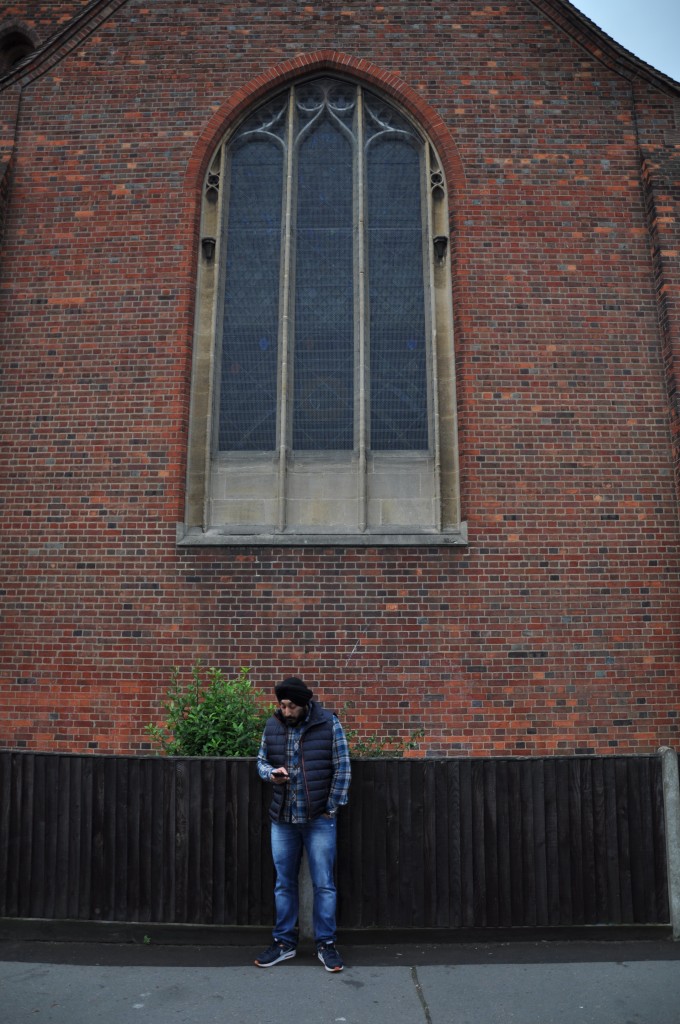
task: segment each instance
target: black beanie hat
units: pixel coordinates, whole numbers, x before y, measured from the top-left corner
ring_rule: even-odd
[[[289,700],[297,706],[306,706],[313,697],[313,693],[299,677],[288,677],[275,686],[275,693],[278,701],[285,700]]]

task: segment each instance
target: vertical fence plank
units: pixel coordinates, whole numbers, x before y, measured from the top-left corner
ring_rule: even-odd
[[[665,922],[670,920],[670,898],[668,888],[668,883],[666,853],[666,833],[663,786],[661,760],[657,758],[652,761],[651,769],[653,790],[650,796],[653,823],[652,834],[655,838],[654,872],[656,880],[656,920]]]
[[[508,891],[504,901],[502,925],[509,928],[514,922],[526,924],[527,887],[525,883],[525,866],[523,837],[522,762],[509,759],[506,763],[507,785],[506,807],[508,836],[507,867],[507,879],[505,874],[501,884]]]
[[[595,921],[610,920],[609,899],[609,865],[607,835],[606,787],[607,783],[604,768],[604,761],[599,759],[592,762],[593,796],[594,855],[595,865],[595,892],[596,898]]]
[[[451,832],[448,811],[449,773],[445,762],[433,761],[431,767],[432,782],[433,822],[434,832],[433,836],[435,863],[435,871],[431,874],[432,888],[432,919],[435,927],[447,927],[454,914],[455,892],[455,866],[452,855]]]
[[[395,877],[388,872],[379,869],[378,865],[389,863],[393,856],[390,840],[390,806],[387,781],[390,767],[383,761],[370,764],[371,775],[374,780],[374,792],[379,812],[371,826],[367,807],[363,809],[363,837],[373,829],[375,834],[372,846],[374,859],[369,873],[363,868],[375,887],[374,891],[377,898],[370,914],[370,924],[377,925],[380,920],[388,920],[395,894]],[[360,858],[362,848],[359,844],[357,853]],[[366,902],[368,902],[369,890],[366,886]],[[366,761],[363,766],[364,771],[370,766]],[[350,803],[350,817],[352,814],[352,807]]]
[[[550,925],[548,879],[548,839],[546,821],[546,807],[544,765],[542,761],[530,761],[532,790],[531,796],[532,804],[532,817],[527,823],[529,831],[534,831],[532,836],[534,865],[535,895],[534,924],[538,926]]]
[[[206,768],[211,763],[207,761],[187,759],[186,764],[187,781],[186,820],[187,862],[186,885],[186,910],[184,920],[189,923],[199,923],[205,919],[201,917],[201,881],[204,845],[206,837],[203,831],[204,820],[203,809],[203,782]]]
[[[245,924],[250,920],[251,898],[251,892],[249,886],[249,874],[247,866],[249,861],[249,835],[247,818],[245,817],[251,798],[251,785],[260,786],[261,782],[252,780],[247,774],[241,778],[233,799],[237,809],[237,815],[234,822],[234,833],[235,843],[232,869],[237,882],[235,896],[236,911],[234,924]]]
[[[174,763],[174,782],[174,861],[172,873],[172,885],[174,897],[171,920],[180,923],[187,922],[187,896],[189,863],[188,842],[188,785],[186,761],[179,760]]]
[[[472,894],[473,926],[488,927],[487,903],[488,896],[487,883],[487,847],[488,831],[485,827],[486,823],[485,790],[485,763],[482,759],[471,761],[471,805],[472,815],[470,853],[472,864],[473,890]]]
[[[212,900],[210,921],[214,924],[224,925],[225,921],[225,895],[226,873],[225,848],[226,794],[228,784],[227,777],[227,762],[225,758],[214,761],[214,777],[213,781],[211,854],[212,860]]]
[[[559,871],[560,853],[559,849],[560,839],[558,824],[558,799],[557,794],[556,763],[552,760],[546,760],[543,765],[545,812],[545,851],[546,857],[547,907],[547,925],[554,926],[560,923],[560,880]]]
[[[618,846],[618,873],[619,889],[621,900],[621,913],[624,923],[633,923],[634,919],[631,868],[631,850],[629,820],[629,781],[626,761],[617,761],[615,765],[616,783],[616,822]]]
[[[519,800],[518,819],[521,831],[521,850],[518,862],[522,880],[522,910],[515,919],[528,927],[537,925],[537,892],[539,877],[535,836],[539,824],[535,821],[534,798],[534,764],[531,760],[517,761],[519,780]]]
[[[10,845],[12,840],[10,829],[10,817],[13,773],[12,768],[12,755],[7,751],[0,751],[0,835],[2,839],[0,843],[0,918],[8,915],[8,881]]]
[[[131,798],[128,810],[128,834],[129,838],[128,857],[130,884],[130,897],[136,908],[135,921],[149,921],[149,899],[148,876],[146,866],[150,859],[149,850],[153,832],[152,806],[149,797],[149,776],[146,770],[146,762],[141,759],[135,758],[129,768],[131,792]],[[136,794],[131,790],[136,784]]]
[[[556,759],[555,764],[556,823],[556,843],[558,890],[558,922],[569,924],[574,922],[572,861],[574,857],[573,842],[580,833],[580,815],[574,812],[571,799],[571,787],[570,762],[565,759]]]
[[[374,892],[367,901],[366,893],[370,891],[368,870],[373,866],[369,855],[362,857],[367,844],[373,844],[380,836],[384,836],[384,816],[380,806],[384,801],[384,792],[375,792],[375,780],[370,765],[358,760],[352,768],[352,795],[358,796],[361,813],[350,815],[341,812],[338,816],[338,853],[336,875],[338,894],[338,912],[341,919],[344,913],[350,927],[360,927],[371,923],[370,917],[380,896]],[[367,818],[365,802],[373,797],[374,803],[371,817]]]
[[[3,815],[7,823],[7,851],[5,889],[6,894],[5,907],[5,915],[9,917],[19,917],[18,900],[18,867],[22,854],[22,838],[20,828],[21,788],[21,778],[24,760],[23,755],[11,754],[9,758],[8,768],[9,776],[6,792],[6,798],[8,802],[7,811]]]
[[[113,823],[114,868],[112,874],[112,916],[114,920],[138,920],[138,909],[135,901],[131,899],[130,856],[130,831],[129,824],[130,802],[138,800],[138,789],[132,794],[128,783],[132,761],[127,758],[119,758],[114,761],[115,770],[112,774],[112,782],[115,788],[115,796],[112,802],[115,809],[115,817]]]
[[[92,837],[94,808],[94,759],[78,759],[78,776],[77,785],[81,800],[80,815],[80,830],[75,841],[77,845],[77,858],[79,865],[79,872],[73,881],[78,906],[77,917],[84,920],[95,919],[92,892],[93,855]]]
[[[401,918],[399,902],[400,888],[400,876],[399,843],[401,796],[399,790],[397,774],[393,771],[386,771],[385,837],[386,841],[385,847],[387,890],[390,895],[384,906],[385,920],[389,928],[400,925]]]
[[[486,927],[499,927],[499,877],[498,854],[499,835],[498,812],[498,761],[487,759],[484,763],[480,781],[482,788],[483,810],[484,887],[485,897],[484,919]]]
[[[55,766],[49,759],[47,763],[51,809],[50,816],[48,862],[51,866],[48,878],[49,893],[46,917],[54,919],[64,919],[70,916],[68,908],[69,898],[69,852],[70,810],[72,800],[71,787],[70,759],[60,758]]]
[[[118,868],[121,856],[118,844],[118,836],[120,824],[120,805],[118,799],[119,767],[119,759],[109,758],[104,761],[103,789],[99,791],[101,802],[100,812],[102,825],[102,874],[100,915],[103,920],[115,920],[115,906]]]
[[[605,810],[606,845],[607,889],[608,912],[610,920],[623,921],[620,887],[619,854],[618,816],[617,776],[615,762],[607,761],[603,764],[605,784],[604,788]]]
[[[133,827],[134,858],[138,866],[138,894],[139,922],[155,921],[162,903],[163,869],[167,851],[163,830],[162,759],[138,758],[139,797],[134,810],[137,819]]]
[[[422,871],[422,816],[420,812],[420,803],[413,785],[413,773],[409,761],[396,761],[399,797],[399,891],[398,900],[401,911],[399,922],[402,927],[412,927],[416,922],[416,908],[422,901],[423,884]],[[413,765],[417,769],[415,761]]]
[[[496,840],[496,861],[494,901],[497,927],[509,925],[511,918],[512,882],[510,871],[510,856],[511,834],[509,815],[509,776],[505,759],[496,759],[495,764],[496,771],[495,786],[495,807],[494,811]]]
[[[463,870],[463,854],[461,838],[462,817],[461,792],[461,761],[457,759],[445,764],[446,787],[445,794],[446,801],[443,805],[443,812],[447,817],[447,831],[449,886],[449,915],[448,922],[450,927],[459,928],[464,927],[463,891],[464,887]]]
[[[89,912],[94,920],[102,918],[103,895],[104,847],[104,826],[103,817],[106,812],[104,804],[104,775],[106,762],[97,758],[93,763],[91,799],[91,823],[92,829],[90,837],[91,848],[88,852],[91,866],[91,907]],[[113,851],[107,851],[107,862],[113,857]]]
[[[33,758],[31,842],[31,870],[24,905],[28,910],[27,916],[35,918],[46,916],[46,864],[45,849],[47,824],[46,820],[47,806],[46,794],[45,759],[43,755],[37,753]]]
[[[19,916],[30,917],[30,904],[34,865],[33,830],[35,786],[34,782],[35,774],[35,755],[31,754],[27,757],[21,777],[21,784],[19,796],[20,802],[18,807],[19,813],[20,860],[18,866],[18,910]]]
[[[656,893],[657,885],[654,840],[653,793],[652,770],[655,763],[650,759],[645,759],[639,764],[641,795],[639,806],[639,820],[638,829],[639,853],[636,865],[636,874],[649,877],[649,884],[643,886],[642,901],[639,920],[646,920],[654,917],[656,910]]]
[[[422,771],[420,786],[422,802],[423,857],[424,862],[422,904],[419,910],[419,925],[435,924],[439,916],[438,909],[439,899],[445,905],[448,901],[448,894],[445,887],[440,893],[437,882],[440,874],[441,855],[437,843],[437,828],[438,810],[436,796],[436,763],[423,761],[421,765]]]
[[[224,890],[225,912],[224,922],[233,925],[237,923],[237,897],[238,887],[236,838],[237,830],[239,793],[241,789],[241,781],[237,773],[237,766],[229,765],[223,802],[224,806],[224,831],[223,835],[224,851],[223,859],[224,863]]]
[[[645,887],[644,842],[643,837],[644,819],[642,807],[645,778],[641,762],[627,761],[628,787],[628,810],[627,817],[630,852],[630,866],[632,917],[633,922],[644,920],[646,907]]]
[[[174,758],[162,761],[161,798],[161,840],[164,850],[162,865],[162,882],[159,896],[162,916],[162,920],[172,922],[176,921],[177,887],[177,765]]]
[[[595,822],[593,773],[594,763],[591,758],[581,758],[580,765],[581,786],[580,790],[581,802],[581,848],[579,862],[581,874],[580,885],[582,896],[582,923],[588,925],[594,924],[597,920],[596,858],[595,837]]]
[[[477,881],[476,874],[477,847],[473,809],[473,787],[472,762],[464,761],[459,764],[460,803],[460,816],[458,828],[461,862],[461,927],[475,927],[477,902],[475,895]]]

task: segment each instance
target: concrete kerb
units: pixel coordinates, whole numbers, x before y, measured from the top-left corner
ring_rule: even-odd
[[[680,786],[677,754],[671,747],[663,747],[658,750],[662,763],[662,779],[664,804],[667,870],[669,906],[673,940],[680,941]]]

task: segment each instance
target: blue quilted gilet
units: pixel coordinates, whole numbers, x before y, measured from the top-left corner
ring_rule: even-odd
[[[300,747],[300,766],[303,776],[308,818],[312,819],[324,813],[333,776],[332,748],[333,714],[312,701],[310,716],[302,729]],[[286,745],[288,728],[277,713],[267,721],[265,728],[268,761],[274,768],[285,766]],[[274,785],[269,813],[272,820],[279,821],[284,799],[284,787]]]

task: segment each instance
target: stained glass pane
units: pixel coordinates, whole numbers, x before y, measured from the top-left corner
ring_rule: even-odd
[[[358,213],[363,204],[366,221],[368,379],[370,386],[370,447],[376,450],[423,450],[428,448],[426,291],[423,272],[422,143],[411,125],[390,105],[368,93],[365,102],[365,197],[354,195],[358,159],[355,126],[359,97],[355,85],[321,78],[294,89],[296,149],[290,227],[292,238],[290,273],[292,297],[280,299],[280,286],[286,122],[289,93],[260,109],[243,125],[230,146],[220,402],[220,450],[269,451],[276,447],[278,405],[278,339],[286,302],[290,315],[290,400],[293,449],[311,451],[351,450],[355,443],[356,311],[360,284],[355,265]]]
[[[325,109],[299,146],[295,246],[295,304],[293,448],[299,450],[344,450],[353,448],[354,275],[353,270],[353,198],[352,141]]]
[[[277,400],[277,343],[279,327],[279,295],[283,170],[284,155],[282,145],[244,130],[245,140],[236,142],[232,150],[226,242],[226,277],[224,302],[220,405],[219,449],[230,451],[267,451],[276,448]]]
[[[370,447],[375,450],[422,450],[428,448],[427,375],[425,301],[423,269],[423,219],[421,207],[421,171],[420,154],[413,141],[386,131],[369,144],[367,154],[367,234],[370,318]]]

